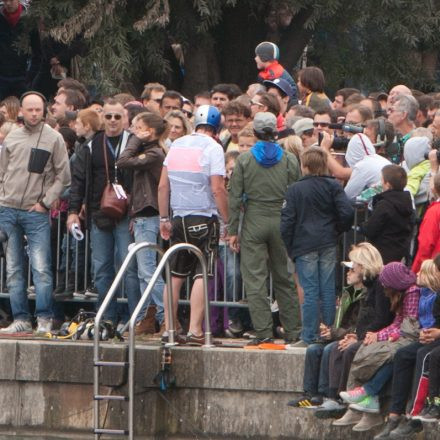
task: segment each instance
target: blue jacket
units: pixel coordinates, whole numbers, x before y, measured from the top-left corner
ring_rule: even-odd
[[[325,176],[313,176],[309,175],[302,178],[288,188],[285,202],[281,215],[281,234],[289,256],[293,259],[302,255],[336,245],[338,234],[350,229],[354,216],[354,210],[342,187],[333,177]]]

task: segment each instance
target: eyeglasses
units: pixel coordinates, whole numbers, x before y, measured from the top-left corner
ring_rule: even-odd
[[[186,118],[191,118],[193,115],[194,114],[190,111],[181,109],[183,110],[181,111],[188,117]]]
[[[262,107],[264,106],[264,104],[257,102],[256,102],[253,100],[251,100],[251,105],[256,105]]]
[[[325,127],[323,128],[329,127],[330,123],[324,122],[313,122],[313,126],[316,127],[320,127],[318,126]]]
[[[109,120],[114,119],[118,121],[122,119],[122,115],[120,114],[108,113],[104,115],[105,119]]]
[[[151,99],[154,101],[159,104],[161,103],[162,99],[163,98],[157,98],[155,99]]]

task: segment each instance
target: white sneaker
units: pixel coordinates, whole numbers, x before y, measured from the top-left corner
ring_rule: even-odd
[[[50,333],[52,329],[52,320],[50,319],[45,318],[41,317],[37,317],[37,328],[36,333],[39,334],[43,334]]]
[[[12,322],[8,327],[0,329],[0,334],[6,334],[23,333],[27,333],[32,332],[32,326],[30,322],[25,320],[21,320],[17,319]]]

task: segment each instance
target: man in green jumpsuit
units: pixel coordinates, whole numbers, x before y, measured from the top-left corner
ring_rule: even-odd
[[[276,118],[272,113],[260,112],[255,117],[253,124],[254,131],[258,140],[251,150],[242,154],[238,157],[230,183],[229,202],[229,240],[232,250],[241,252],[241,270],[253,325],[256,331],[256,339],[250,343],[256,345],[265,342],[272,342],[273,334],[273,323],[268,294],[268,283],[269,273],[272,273],[273,289],[279,308],[280,319],[285,332],[286,343],[296,339],[296,325],[297,315],[295,311],[296,305],[295,290],[293,284],[289,279],[287,268],[287,254],[280,235],[280,214],[287,187],[300,177],[299,165],[295,155],[284,151],[274,140],[276,135]],[[243,206],[245,211],[241,233],[238,238],[239,215]]]

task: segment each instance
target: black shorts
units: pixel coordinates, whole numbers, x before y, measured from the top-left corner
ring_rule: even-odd
[[[216,216],[209,217],[193,215],[195,216],[175,217],[172,220],[172,231],[170,239],[170,244],[187,243],[193,244],[201,250],[206,259],[207,265],[208,276],[212,277],[214,274],[214,265],[217,254],[219,237],[219,224]],[[197,256],[192,251],[182,250],[173,255],[170,260],[170,265],[173,276],[184,278],[188,276],[192,275],[194,279],[201,277],[203,273],[201,264]]]

